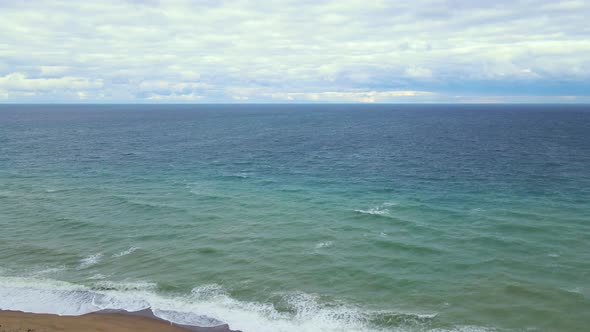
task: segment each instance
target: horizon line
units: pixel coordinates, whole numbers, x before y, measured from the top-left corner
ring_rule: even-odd
[[[383,105],[590,105],[590,101],[586,102],[496,102],[492,103],[486,102],[407,102],[383,102],[379,103],[347,102],[299,102],[295,103],[291,102],[243,102],[239,103],[227,102],[190,103],[159,103],[137,102],[22,102],[4,103],[0,102],[0,106],[29,105],[43,105],[47,106],[54,105],[142,105],[146,106],[171,105],[179,106],[218,105],[291,105],[295,106],[300,105]]]

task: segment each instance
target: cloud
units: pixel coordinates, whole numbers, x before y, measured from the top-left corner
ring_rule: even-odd
[[[39,68],[40,74],[41,76],[46,77],[52,77],[50,76],[58,77],[63,75],[68,72],[67,71],[67,67],[65,66],[40,66]]]
[[[181,94],[183,93],[178,94],[176,93],[165,95],[155,94],[155,93],[147,96],[147,100],[154,101],[161,101],[165,102],[176,101],[197,101],[203,99],[203,96],[198,95],[193,93],[187,94]]]
[[[139,84],[139,91],[167,91],[171,92],[190,91],[194,91],[194,90],[211,88],[212,86],[209,84],[197,82],[172,82],[161,80],[154,80],[150,81],[144,81]]]
[[[10,91],[44,91],[61,89],[74,90],[84,90],[101,88],[103,85],[101,79],[94,79],[94,80],[86,78],[66,76],[58,78],[30,78],[22,73],[11,73],[0,78],[0,88]]]
[[[63,101],[136,102],[162,100],[216,102],[239,101],[260,102],[292,99],[296,100],[393,101],[400,99],[412,101],[454,101],[456,95],[498,96],[504,95],[541,96],[575,96],[588,96],[590,76],[590,31],[586,19],[590,14],[590,3],[586,1],[511,0],[487,1],[445,0],[417,0],[410,2],[349,0],[331,1],[188,1],[110,1],[76,2],[58,1],[16,2],[0,1],[0,90],[3,101]],[[429,93],[410,96],[388,96],[386,91],[423,91]]]
[[[271,98],[286,101],[300,100],[307,101],[343,102],[359,102],[363,103],[388,102],[403,102],[406,97],[431,97],[435,95],[433,92],[422,91],[398,90],[396,91],[370,91],[348,92],[320,92],[310,93],[300,92],[274,93],[270,94]]]
[[[405,70],[405,75],[412,78],[416,78],[421,79],[425,78],[427,79],[432,78],[432,72],[430,69],[421,67],[410,67]]]

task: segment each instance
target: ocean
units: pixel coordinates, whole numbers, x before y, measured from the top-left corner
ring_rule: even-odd
[[[213,326],[224,322],[245,332],[390,331],[584,331],[590,324],[590,105],[288,105],[0,105],[0,309],[76,315],[108,308],[134,310],[151,307],[157,315],[178,323]]]

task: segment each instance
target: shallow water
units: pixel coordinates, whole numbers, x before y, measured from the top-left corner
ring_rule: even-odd
[[[4,105],[0,107],[0,308],[74,315],[106,308],[139,309],[151,306],[159,316],[178,322],[212,326],[224,322],[246,331],[582,331],[590,324],[590,149],[590,106],[320,105],[80,106],[24,106]]]

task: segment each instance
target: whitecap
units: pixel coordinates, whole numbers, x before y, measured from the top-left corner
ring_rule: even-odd
[[[117,258],[125,256],[130,254],[134,252],[140,248],[138,247],[130,247],[128,249],[118,253],[112,255],[113,258]]]
[[[398,204],[397,202],[385,202],[372,208],[366,209],[358,209],[354,210],[355,212],[363,214],[385,216],[390,214],[390,212],[389,208],[395,206],[399,205]]]
[[[318,249],[329,247],[330,247],[334,244],[333,243],[332,241],[327,241],[323,242],[320,242],[315,245],[315,248]]]
[[[79,267],[80,269],[84,269],[97,264],[99,263],[103,256],[102,252],[85,257],[84,259],[80,260],[80,264]]]
[[[376,208],[372,208],[367,210],[358,209],[354,210],[355,212],[363,214],[376,215],[387,215],[389,214],[389,210],[388,209],[384,209],[377,207]]]
[[[252,175],[251,174],[243,172],[239,172],[241,173],[227,174],[224,176],[229,177],[245,179],[248,178]]]
[[[469,213],[473,214],[477,214],[482,212],[485,210],[481,208],[473,208],[469,210]]]

